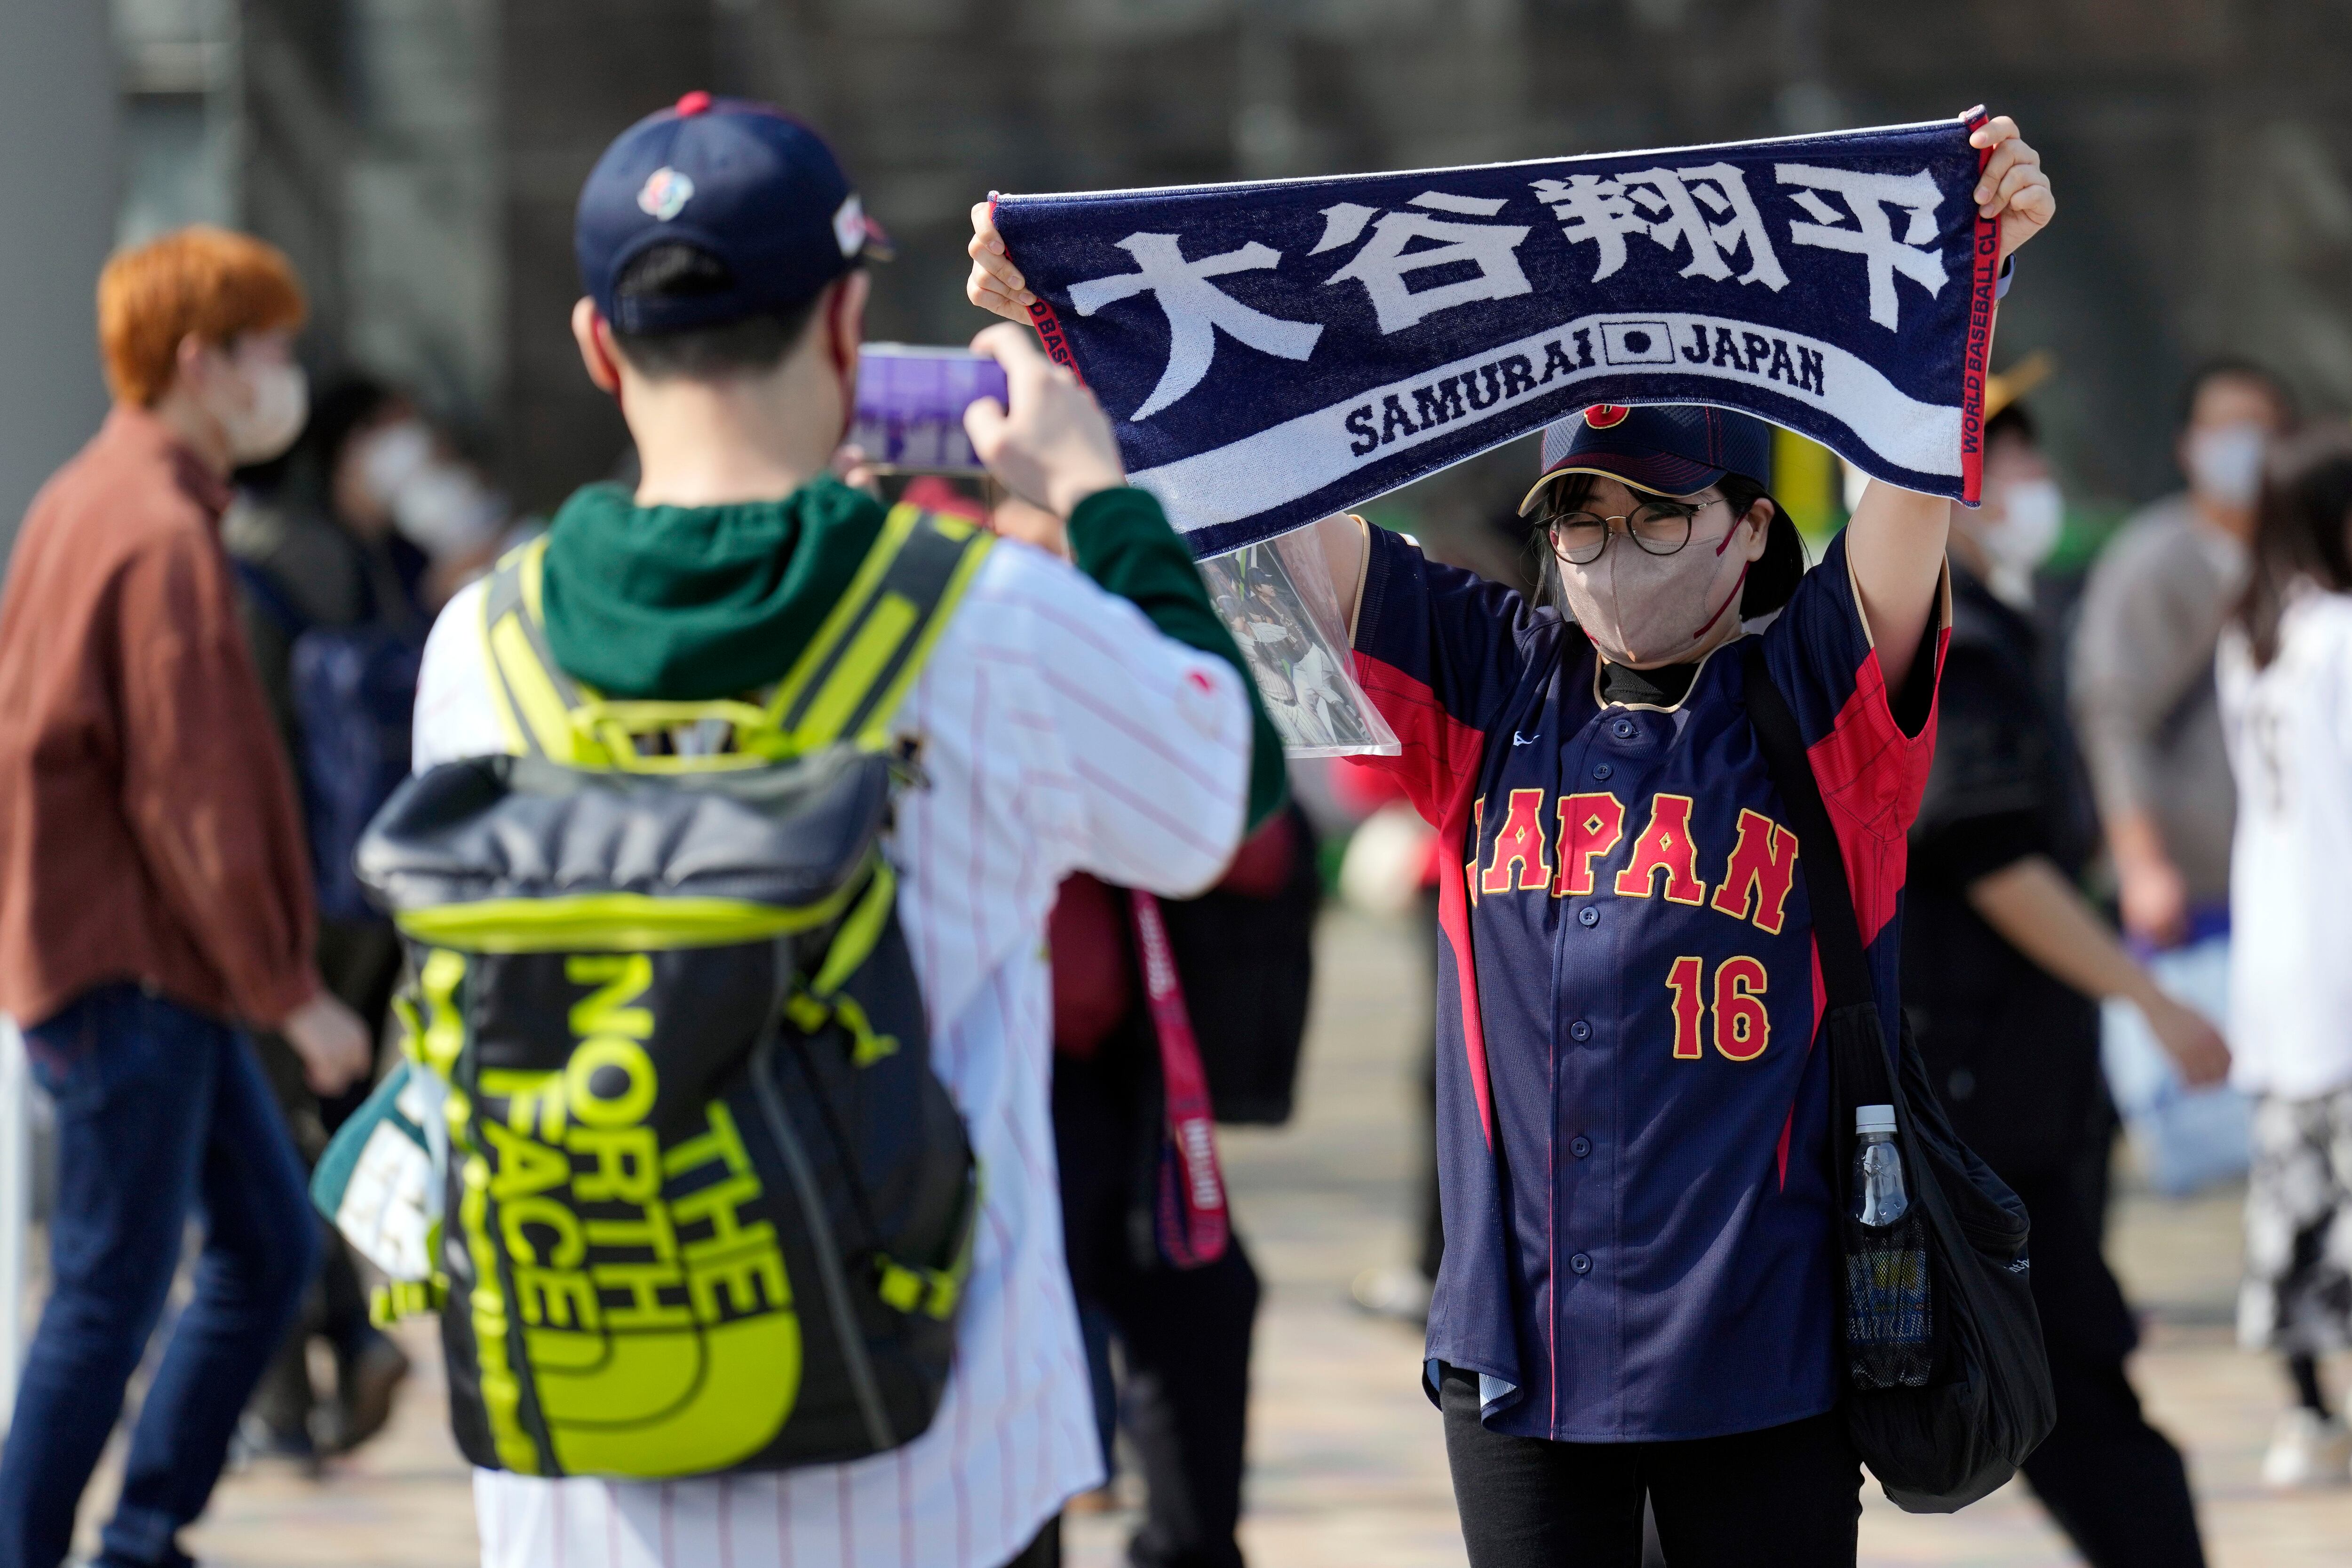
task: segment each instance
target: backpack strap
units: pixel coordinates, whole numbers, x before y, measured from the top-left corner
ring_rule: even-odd
[[[484,631],[500,721],[512,752],[584,769],[674,773],[761,765],[845,741],[869,750],[882,745],[889,720],[974,575],[994,537],[969,522],[903,504],[893,510],[848,585],[806,647],[764,704],[731,700],[688,701],[609,700],[562,670],[546,640],[541,597],[546,536],[509,553],[494,569],[484,594]],[[719,721],[731,727],[731,748],[719,755],[682,757],[640,753],[635,734],[703,721]]]
[[[921,1312],[938,1321],[947,1321],[953,1316],[971,1271],[981,1194],[977,1174],[967,1184],[953,1234],[958,1237],[952,1260],[945,1268],[909,1265],[877,1251],[872,1258],[875,1291],[886,1305],[905,1315]]]
[[[1760,637],[1748,639],[1744,657],[1746,705],[1769,773],[1796,830],[1801,855],[1820,874],[1807,873],[1806,884],[1813,936],[1830,1010],[1861,1006],[1875,1011],[1875,1000],[1842,851],[1794,716],[1769,673]],[[1843,1152],[1851,1134],[1853,1105],[1896,1102],[1887,1051],[1882,1047],[1841,1054],[1832,1065],[1839,1115],[1832,1130],[1836,1147]],[[1869,1033],[1874,1041],[1882,1032],[1875,1026]]]
[[[1811,916],[1831,1007],[1874,1002],[1841,847],[1831,822],[1795,719],[1769,671],[1761,637],[1748,639],[1744,658],[1746,704],[1769,773],[1798,833],[1801,845],[1822,873],[1806,879]]]
[[[968,587],[994,537],[970,521],[902,504],[891,511],[878,538],[835,607],[774,691],[766,711],[795,754],[843,740],[863,747],[879,746],[889,718],[931,649],[951,610]]]
[[[483,606],[483,628],[497,708],[512,752],[580,767],[612,767],[614,762],[601,743],[572,722],[572,715],[590,702],[593,694],[562,670],[547,643],[542,611],[543,564],[550,536],[543,534],[500,558],[487,582]]]

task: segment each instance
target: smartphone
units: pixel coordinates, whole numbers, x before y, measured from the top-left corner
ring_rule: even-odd
[[[1008,398],[1003,368],[992,359],[961,349],[870,342],[861,346],[854,419],[848,440],[862,448],[869,464],[885,474],[971,474],[983,471],[964,431],[963,411],[982,397]]]

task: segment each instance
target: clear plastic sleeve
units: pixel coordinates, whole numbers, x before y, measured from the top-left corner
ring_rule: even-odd
[[[1294,756],[1394,755],[1402,751],[1396,737],[1353,677],[1347,626],[1319,544],[1310,528],[1203,560],[1199,566],[1219,615],[1241,648],[1287,753]]]

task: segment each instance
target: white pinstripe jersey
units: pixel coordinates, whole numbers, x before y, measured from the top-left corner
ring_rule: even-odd
[[[1043,931],[1058,882],[1074,868],[1171,895],[1196,891],[1218,875],[1242,831],[1252,731],[1239,678],[1229,665],[1162,637],[1136,609],[1042,552],[1004,541],[993,548],[897,715],[898,730],[920,737],[929,785],[903,796],[888,851],[901,871],[899,910],[932,1023],[933,1066],[965,1116],[983,1173],[984,1208],[958,1326],[959,1353],[932,1426],[905,1447],[854,1464],[661,1483],[476,1473],[483,1568],[993,1568],[1020,1552],[1069,1496],[1100,1481],[1099,1447],[1064,1252],[1049,1102],[1050,989]],[[415,741],[415,766],[507,751],[491,703],[476,584],[456,597],[436,625],[423,659]]]

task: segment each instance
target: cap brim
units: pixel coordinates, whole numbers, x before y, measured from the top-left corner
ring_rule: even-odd
[[[1544,474],[1527,493],[1518,509],[1519,516],[1528,516],[1548,486],[1569,475],[1585,473],[1614,479],[1638,490],[1663,496],[1688,496],[1720,481],[1728,471],[1661,453],[1624,454],[1588,451],[1572,455]]]

